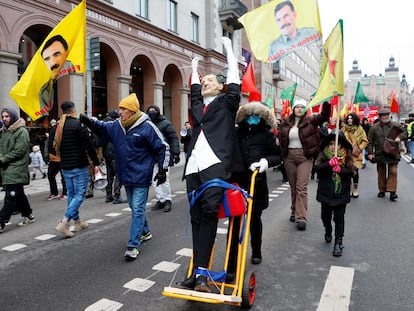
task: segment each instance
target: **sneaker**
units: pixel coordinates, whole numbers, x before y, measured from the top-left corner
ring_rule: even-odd
[[[60,197],[57,195],[49,194],[47,198],[45,199],[49,201],[52,200],[57,199]]]
[[[142,234],[140,238],[141,241],[147,241],[151,239],[152,237],[152,235],[150,231],[147,232]]]
[[[33,214],[28,215],[30,216],[24,217],[24,218],[22,222],[18,223],[19,226],[23,226],[33,223],[35,220],[35,216],[34,218]]]
[[[66,200],[67,198],[67,196],[62,194],[63,195],[60,195],[58,199],[61,200]]]
[[[124,256],[126,259],[131,261],[137,259],[139,252],[137,248],[131,247],[127,247],[127,249],[124,254]]]
[[[152,207],[151,205],[151,209],[154,210],[159,210],[164,208],[164,203],[163,203],[159,201],[157,201]]]

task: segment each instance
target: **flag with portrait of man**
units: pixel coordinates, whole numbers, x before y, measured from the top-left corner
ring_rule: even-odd
[[[321,39],[322,35],[319,11],[317,0],[273,0],[245,14],[238,19],[244,28],[253,54],[257,59],[264,62],[273,63],[292,52],[317,41]]]
[[[72,73],[84,73],[86,70],[86,0],[84,0],[68,14],[58,24],[48,35],[37,50],[19,81],[14,85],[10,91],[10,95],[17,104],[33,121],[45,115],[53,108],[54,86],[55,81],[60,77]]]

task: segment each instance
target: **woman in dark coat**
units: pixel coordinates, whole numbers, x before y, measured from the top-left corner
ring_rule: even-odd
[[[351,179],[355,172],[354,168],[352,152],[352,146],[347,140],[344,135],[340,132],[338,138],[337,155],[335,155],[335,133],[329,134],[321,143],[321,151],[315,163],[315,168],[319,179],[317,193],[317,201],[321,203],[321,217],[325,230],[325,242],[330,243],[332,239],[332,214],[335,225],[335,242],[333,252],[333,256],[337,257],[341,256],[343,247],[342,240],[344,233],[344,219],[346,204],[350,202],[350,193]]]
[[[261,217],[262,211],[268,207],[268,190],[266,173],[266,169],[280,164],[281,160],[281,152],[280,148],[276,143],[276,139],[273,130],[276,125],[276,120],[273,112],[260,102],[251,102],[240,107],[236,116],[237,130],[237,136],[243,161],[243,171],[234,173],[231,180],[247,191],[250,189],[251,177],[254,170],[258,169],[259,173],[256,175],[252,214],[250,226],[252,254],[251,260],[253,264],[260,264],[262,260],[261,248],[262,240],[262,224]],[[240,222],[236,219],[233,226],[234,238],[232,245],[233,247],[228,266],[228,274],[234,272],[237,255],[236,249]]]

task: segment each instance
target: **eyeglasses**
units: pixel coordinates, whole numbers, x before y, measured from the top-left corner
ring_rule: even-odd
[[[294,106],[296,107],[294,108],[305,109],[305,106],[299,105],[298,106]]]

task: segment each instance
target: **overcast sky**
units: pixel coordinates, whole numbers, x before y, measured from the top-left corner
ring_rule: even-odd
[[[411,7],[413,2],[409,0],[379,1],[372,0],[318,0],[324,43],[339,19],[343,19],[344,33],[344,77],[348,79],[348,73],[352,68],[352,63],[355,58],[358,62],[362,75],[376,75],[383,74],[391,56],[395,58],[396,65],[399,69],[400,79],[404,73],[411,89],[414,86],[414,15]]]

